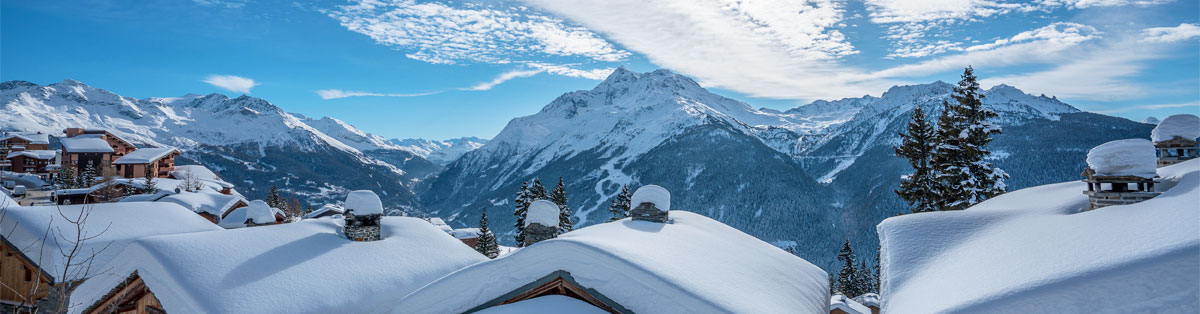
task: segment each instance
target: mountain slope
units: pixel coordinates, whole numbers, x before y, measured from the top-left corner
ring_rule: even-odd
[[[486,144],[488,140],[475,137],[463,137],[454,139],[444,140],[410,139],[395,139],[389,140],[390,143],[398,146],[402,149],[406,150],[435,163],[443,165],[450,163],[468,152],[479,148]]]
[[[41,86],[30,82],[14,81],[0,83],[0,112],[0,128],[15,129],[60,134],[67,127],[102,128],[141,146],[173,146],[183,150],[182,161],[204,164],[219,172],[250,197],[263,197],[273,185],[313,203],[336,201],[348,190],[366,188],[378,189],[390,208],[415,210],[416,198],[409,187],[411,179],[398,167],[367,155],[356,148],[326,134],[307,124],[299,117],[287,113],[265,100],[247,96],[231,98],[218,94],[139,99],[125,97],[72,80]],[[351,142],[360,148],[362,143]]]

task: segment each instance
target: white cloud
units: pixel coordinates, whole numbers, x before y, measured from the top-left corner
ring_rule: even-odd
[[[459,8],[436,2],[418,3],[412,0],[361,0],[325,13],[340,21],[342,26],[352,31],[366,35],[381,44],[392,46],[405,52],[409,58],[436,64],[475,63],[508,64],[555,58],[563,58],[585,62],[612,62],[624,60],[631,53],[617,48],[588,29],[570,25],[557,18],[541,15],[522,7],[496,7],[489,5],[469,5]]]
[[[440,93],[440,91],[420,93],[403,94],[399,93],[382,93],[358,91],[352,91],[333,89],[327,89],[325,90],[319,90],[315,92],[324,100],[345,98],[350,97],[370,96],[391,97],[411,97],[432,95]]]
[[[1093,27],[1077,23],[1065,22],[1056,22],[1044,27],[1019,33],[1013,37],[997,40],[991,43],[972,46],[966,48],[965,51],[974,51],[991,50],[1001,46],[1022,42],[1027,42],[1037,40],[1045,40],[1060,43],[1067,45],[1071,45],[1097,38],[1102,34]]]
[[[193,2],[199,5],[204,6],[219,6],[232,9],[241,8],[247,4],[243,1],[235,0],[231,1],[213,0],[193,0]]]
[[[1195,102],[1185,103],[1165,104],[1145,105],[1137,106],[1137,108],[1144,109],[1166,109],[1175,108],[1196,107],[1200,107],[1200,101]]]
[[[571,77],[584,78],[596,80],[601,80],[605,78],[615,70],[611,67],[586,70],[574,68],[573,65],[560,65],[537,62],[529,62],[525,65],[538,69],[544,70],[549,73]]]
[[[461,90],[479,91],[488,90],[497,85],[512,79],[529,77],[546,71],[544,70],[539,69],[535,70],[515,70],[506,72],[499,75],[490,81],[480,83],[471,87],[461,88]]]
[[[1183,23],[1175,27],[1164,27],[1148,28],[1142,31],[1145,37],[1141,40],[1148,42],[1155,42],[1164,43],[1177,42],[1191,39],[1195,37],[1200,37],[1200,27],[1195,24]]]
[[[252,88],[258,85],[253,79],[231,75],[211,75],[202,81],[204,82],[231,92],[249,94]]]
[[[1143,85],[1131,80],[1135,75],[1142,73],[1145,68],[1145,61],[1160,57],[1157,48],[1140,44],[1133,40],[1124,40],[1114,43],[1093,47],[1067,58],[1063,58],[1061,63],[1048,69],[1003,76],[992,77],[981,80],[981,84],[990,85],[1002,83],[1021,87],[1027,92],[1054,95],[1059,97],[1103,101],[1130,99],[1143,97],[1146,89]]]

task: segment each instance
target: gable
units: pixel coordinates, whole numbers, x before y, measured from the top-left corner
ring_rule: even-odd
[[[581,300],[610,313],[634,313],[619,304],[593,289],[584,287],[573,278],[569,272],[562,270],[557,270],[548,275],[467,311],[465,313],[473,313],[481,310],[500,305],[514,303],[548,295],[562,295]]]

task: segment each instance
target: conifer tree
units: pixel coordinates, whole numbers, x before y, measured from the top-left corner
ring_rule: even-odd
[[[85,188],[90,187],[95,184],[96,173],[92,163],[89,162],[85,167],[79,179],[80,185],[81,188]]]
[[[479,235],[476,243],[474,249],[484,255],[491,259],[493,259],[497,257],[499,253],[499,246],[495,235],[491,231],[488,226],[488,221],[486,209],[483,209],[479,225]]]
[[[873,266],[873,287],[872,291],[879,294],[881,283],[881,279],[882,279],[880,271],[881,260],[880,257],[881,247],[877,246],[877,253],[875,258],[875,262]]]
[[[540,200],[548,198],[548,193],[547,191],[540,181],[540,178],[535,178],[532,184],[529,189],[533,201]]]
[[[156,188],[156,184],[154,180],[155,176],[154,176],[150,167],[145,167],[145,179],[144,186],[142,190],[142,194],[153,194],[158,192],[158,189]],[[128,190],[133,190],[131,189],[125,189]]]
[[[901,178],[900,186],[895,192],[911,206],[912,212],[917,213],[935,210],[938,193],[938,185],[931,164],[932,155],[936,144],[934,130],[921,107],[916,107],[913,111],[906,133],[900,133],[901,144],[894,148],[896,155],[907,159],[914,172]]]
[[[955,102],[945,102],[945,107],[939,118],[936,138],[938,143],[932,159],[936,177],[940,184],[937,208],[941,210],[960,210],[1004,192],[1006,188],[1004,181],[1009,175],[985,160],[991,153],[984,147],[992,140],[990,136],[1001,133],[1001,128],[987,120],[997,116],[995,112],[983,106],[981,89],[971,67],[967,67],[952,95]]]
[[[629,213],[631,208],[631,197],[632,195],[627,184],[622,186],[621,190],[611,202],[609,209],[613,216],[609,221],[617,221],[629,217]]]
[[[557,185],[549,194],[549,199],[557,205],[560,209],[559,226],[559,235],[573,230],[573,223],[571,219],[572,214],[571,210],[567,204],[567,197],[564,182],[561,176]]]
[[[533,200],[529,190],[528,181],[522,183],[522,185],[514,200],[515,208],[514,214],[517,218],[514,226],[516,232],[514,238],[518,247],[523,247],[525,234],[524,233],[524,226],[528,207],[532,202]]]
[[[848,238],[844,243],[843,247],[838,253],[837,258],[843,265],[837,275],[837,290],[843,294],[851,297],[856,296],[858,280],[857,276],[858,272],[856,268],[856,259]]]
[[[76,188],[78,181],[76,177],[75,168],[67,166],[69,167],[62,167],[59,172],[58,181],[62,189],[67,189]]]
[[[854,295],[850,297],[855,297],[863,294],[872,292],[874,284],[874,278],[870,269],[867,265],[865,257],[859,261],[858,271],[857,269],[858,274],[855,279],[856,282]]]
[[[276,186],[272,186],[265,200],[268,206],[272,208],[283,210],[287,208],[287,204],[285,198],[280,195]]]

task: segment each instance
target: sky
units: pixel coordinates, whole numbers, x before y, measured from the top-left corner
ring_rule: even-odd
[[[1010,84],[1028,93],[1054,96],[1083,110],[1139,120],[1182,113],[1200,114],[1200,0],[874,0],[852,1],[826,0],[541,0],[479,1],[351,0],[347,1],[165,0],[0,1],[0,79],[52,84],[68,78],[134,98],[220,93],[234,97],[245,94],[266,99],[285,110],[315,118],[329,115],[386,138],[447,139],[468,136],[492,138],[513,118],[533,114],[562,93],[592,88],[617,66],[645,73],[662,67],[691,77],[712,91],[760,107],[784,110],[818,100],[883,94],[890,86],[958,80],[964,66],[973,65],[983,85]]]

